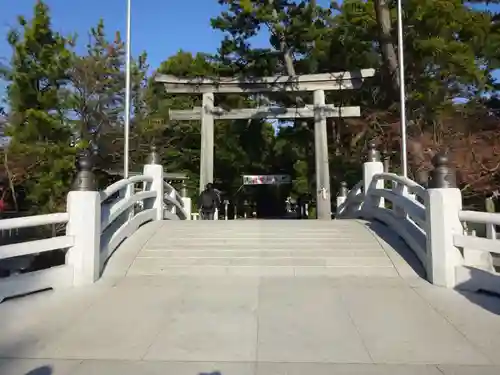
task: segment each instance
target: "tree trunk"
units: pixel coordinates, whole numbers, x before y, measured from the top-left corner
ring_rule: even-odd
[[[8,145],[4,150],[4,161],[3,159],[4,167],[5,169],[8,177],[9,183],[9,187],[11,191],[15,211],[18,212],[19,210],[15,187],[13,181],[13,176],[9,167],[8,163]]]
[[[277,11],[274,7],[274,0],[269,0],[272,7],[273,5],[272,17],[273,15],[274,30],[270,30],[279,38],[279,43],[280,51],[283,57],[283,61],[287,72],[287,75],[292,76],[296,76],[294,65],[292,50],[286,43],[284,35],[278,31],[277,25],[279,22]]]
[[[294,76],[296,75],[295,71],[293,58],[292,54],[291,49],[287,47],[285,42],[283,40],[280,44],[282,50],[281,51],[283,55],[284,60],[286,69],[289,76]]]
[[[374,0],[374,4],[379,34],[379,40],[381,52],[384,63],[384,68],[391,80],[391,88],[394,94],[398,93],[399,88],[398,65],[398,58],[396,53],[396,49],[393,42],[391,33],[392,29],[392,25],[389,4],[389,0]]]

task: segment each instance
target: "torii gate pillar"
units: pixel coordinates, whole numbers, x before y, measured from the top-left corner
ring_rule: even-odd
[[[213,115],[214,101],[214,94],[210,92],[203,94],[201,116],[201,143],[200,166],[200,192],[204,190],[207,183],[213,183],[214,171],[214,119]]]
[[[327,132],[326,117],[324,113],[325,101],[325,95],[324,90],[316,90],[314,93],[314,105],[315,113],[314,122],[315,158],[316,183],[317,218],[321,220],[331,220],[330,184],[329,165],[329,159],[327,139]]]

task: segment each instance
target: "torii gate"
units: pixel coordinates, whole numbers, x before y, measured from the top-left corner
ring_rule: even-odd
[[[188,94],[202,94],[202,108],[198,107],[191,110],[170,110],[170,120],[201,120],[200,191],[209,182],[213,182],[214,148],[214,120],[259,119],[305,119],[314,118],[316,185],[317,189],[317,215],[318,219],[330,220],[331,215],[330,184],[326,118],[353,117],[360,117],[360,107],[336,107],[330,104],[325,104],[325,90],[342,90],[359,88],[365,78],[372,77],[375,73],[375,69],[363,69],[358,71],[291,76],[277,76],[253,78],[180,78],[169,75],[156,75],[155,82],[163,83],[167,93]],[[266,107],[237,109],[227,111],[218,107],[214,107],[214,93],[237,94],[276,92],[280,91],[293,92],[313,92],[314,98],[314,104],[299,108]]]

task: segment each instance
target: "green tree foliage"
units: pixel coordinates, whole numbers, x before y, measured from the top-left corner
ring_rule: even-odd
[[[61,110],[60,99],[60,89],[69,83],[68,71],[72,61],[70,51],[68,50],[71,40],[53,31],[47,6],[41,1],[35,5],[33,20],[28,21],[23,17],[19,17],[18,22],[20,29],[13,29],[8,36],[8,41],[13,50],[10,70],[7,74],[9,105],[14,116],[10,119],[10,123],[13,127],[13,139],[23,142],[64,140],[68,135],[64,114]]]
[[[221,13],[219,17],[212,19],[212,26],[227,33],[223,41],[220,50],[221,57],[225,63],[231,62],[237,70],[258,75],[269,75],[281,72],[290,75],[296,75],[295,56],[310,54],[322,37],[326,28],[325,20],[331,13],[330,9],[325,9],[316,5],[316,1],[304,1],[278,0],[256,1],[218,0],[219,4],[227,6],[228,10]],[[248,40],[258,34],[264,27],[269,34],[269,49],[253,49]]]
[[[200,121],[170,121],[169,109],[188,109],[201,106],[201,95],[168,95],[150,72],[186,77],[259,76],[309,74],[372,68],[378,73],[366,81],[360,90],[345,90],[327,93],[327,102],[340,106],[359,105],[363,109],[360,119],[336,119],[328,121],[328,139],[333,190],[343,178],[351,185],[358,179],[367,141],[375,138],[395,160],[399,159],[399,92],[396,20],[396,0],[344,0],[321,7],[315,0],[216,0],[223,8],[221,14],[211,20],[213,28],[224,33],[224,37],[216,54],[178,52],[159,65],[150,67],[145,53],[133,58],[131,80],[131,166],[138,172],[152,144],[156,145],[168,172],[185,172],[190,178],[188,185],[194,195],[198,188],[200,153]],[[119,34],[114,35],[101,21],[89,31],[87,47],[82,55],[72,49],[74,40],[52,31],[47,5],[38,0],[31,20],[20,18],[18,27],[7,36],[13,50],[10,65],[0,70],[8,83],[9,132],[13,139],[4,165],[28,191],[30,202],[44,210],[54,210],[62,205],[71,177],[74,154],[77,149],[92,144],[99,155],[99,166],[105,170],[121,170],[123,162],[124,88],[125,48]],[[467,191],[490,189],[499,178],[496,155],[491,151],[498,136],[498,84],[494,75],[500,64],[499,14],[489,11],[488,5],[500,1],[426,0],[404,0],[405,69],[410,139],[410,170],[417,171],[431,155],[427,150],[449,145],[461,156],[462,184]],[[267,121],[215,122],[215,176],[217,185],[232,199],[260,200],[271,191],[240,189],[242,174],[286,173],[293,176],[293,185],[281,193],[295,196],[315,196],[313,129],[311,120],[280,124]],[[267,95],[217,95],[215,104],[225,108],[241,108],[272,104],[277,106],[294,107],[312,103],[311,93],[274,93]],[[267,38],[268,47],[255,48],[251,41],[257,36]],[[458,97],[468,103],[461,105],[454,103]],[[68,147],[72,138],[78,147]],[[476,181],[491,181],[482,186]]]
[[[104,23],[101,19],[96,27],[91,28],[88,37],[88,42],[86,48],[86,54],[80,55],[73,53],[72,62],[70,73],[71,85],[68,90],[69,107],[76,126],[74,130],[74,135],[79,142],[88,143],[92,142],[96,146],[100,145],[99,136],[104,133],[110,132],[120,125],[123,112],[124,94],[124,78],[123,71],[125,51],[123,43],[118,32],[113,40],[109,41],[106,35]]]
[[[152,78],[149,83],[150,111],[150,119],[152,126],[156,126],[156,134],[155,141],[167,171],[187,173],[189,178],[188,185],[189,189],[193,194],[197,191],[199,182],[200,144],[201,140],[200,133],[200,121],[169,121],[169,108],[184,109],[189,109],[195,106],[201,106],[201,98],[194,96],[176,96],[166,94],[162,86],[156,84]],[[213,76],[213,67],[208,60],[206,55],[201,54],[193,55],[179,50],[177,54],[164,61],[156,71],[160,74],[170,74],[182,77]]]
[[[8,41],[13,50],[9,68],[4,73],[8,84],[7,93],[10,110],[9,123],[6,132],[11,138],[11,143],[5,153],[20,166],[17,175],[17,183],[22,183],[27,191],[28,207],[33,211],[54,211],[62,206],[73,173],[74,153],[70,147],[71,131],[65,115],[65,104],[62,91],[69,83],[69,70],[72,60],[70,48],[72,40],[52,31],[48,7],[40,0],[35,5],[33,18],[29,20],[19,16],[18,28],[11,31],[8,36]],[[5,154],[3,167],[7,168],[7,156]]]
[[[221,61],[235,65],[235,70],[251,75],[287,74],[281,55],[290,50],[298,73],[316,73],[374,67],[379,74],[366,82],[359,92],[335,92],[327,95],[327,102],[346,105],[361,105],[364,111],[364,120],[339,119],[330,123],[331,174],[333,178],[344,176],[361,160],[361,152],[367,140],[373,137],[382,137],[386,148],[398,158],[399,143],[397,122],[398,104],[397,59],[396,0],[345,0],[340,4],[333,2],[329,8],[320,7],[313,1],[241,1],[219,0],[228,8],[212,21],[213,27],[224,32],[226,36],[219,52]],[[452,103],[458,97],[466,100],[481,105],[483,94],[494,94],[497,89],[493,74],[498,67],[499,37],[497,15],[485,10],[486,1],[473,2],[483,6],[471,8],[470,3],[459,0],[405,0],[403,6],[404,12],[405,74],[411,133],[421,138],[430,133],[436,143],[444,142],[449,132],[443,121],[456,113],[458,107]],[[250,40],[266,29],[269,36],[269,49],[252,49]],[[300,124],[294,124],[290,130],[278,134],[277,145],[285,144],[302,131]],[[410,149],[413,159],[420,159],[424,147],[416,141]],[[299,163],[292,171],[304,170],[303,163]],[[279,41],[285,41],[286,49],[281,48]],[[280,39],[276,29],[286,36]],[[284,99],[277,102],[288,104]],[[304,94],[304,100],[310,102]]]

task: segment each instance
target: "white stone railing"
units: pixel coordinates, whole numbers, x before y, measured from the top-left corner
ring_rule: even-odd
[[[151,189],[154,181],[153,176],[139,175],[115,182],[100,193],[101,204],[100,221],[100,230],[101,234],[100,243],[99,267],[101,272],[106,262],[121,243],[130,236],[142,225],[147,222],[157,219],[158,213],[153,201],[157,198],[158,192]],[[139,191],[136,189],[138,184],[142,185]],[[113,199],[113,196],[118,193],[118,199]]]
[[[457,285],[466,287],[475,290],[481,289],[493,292],[500,293],[500,275],[495,271],[493,254],[500,254],[500,237],[495,228],[500,225],[500,213],[493,213],[459,210],[458,215],[459,219],[463,226],[463,232],[453,234],[453,245],[461,250],[463,257],[463,265],[457,267],[455,276]],[[485,237],[478,237],[475,231],[469,231],[468,228],[472,224],[485,225]]]
[[[500,293],[500,276],[494,270],[492,254],[500,254],[500,242],[495,227],[500,224],[500,214],[468,211],[462,211],[462,198],[460,190],[447,180],[450,171],[445,164],[447,159],[440,156],[434,160],[433,182],[427,189],[410,179],[390,173],[383,173],[383,163],[374,158],[363,165],[363,179],[349,191],[344,191],[337,198],[337,218],[360,218],[382,222],[403,239],[419,259],[427,273],[427,278],[434,284],[453,288],[457,287],[475,290],[483,289]],[[467,223],[482,224],[486,226],[486,237],[482,238],[467,233]]]
[[[164,181],[164,218],[171,220],[191,220],[191,199],[187,197],[183,197],[179,194],[177,190],[168,183]]]
[[[377,173],[373,175],[366,193],[360,191],[364,181],[360,181],[349,193],[343,202],[340,198],[336,217],[357,217],[370,220],[374,219],[383,222],[405,240],[408,245],[414,252],[423,265],[427,263],[425,222],[426,218],[425,206],[416,199],[425,200],[425,188],[410,179],[390,173]]]
[[[425,223],[426,217],[425,206],[416,199],[418,197],[425,200],[425,189],[410,179],[393,174],[385,173],[381,173],[373,176],[370,188],[368,190],[365,199],[366,203],[363,208],[367,218],[372,218],[377,219],[385,223],[400,235],[414,252],[422,263],[426,265],[426,240]],[[389,182],[390,188],[377,187],[378,185],[385,186],[385,182]]]
[[[66,262],[66,264],[28,273],[18,274],[8,277],[0,279],[0,303],[6,298],[15,295],[20,295],[32,292],[32,291],[58,287],[65,287],[73,284],[73,268],[72,264]],[[0,261],[16,257],[27,256],[60,249],[66,249],[71,248],[74,244],[74,238],[68,235],[29,241],[0,246]],[[70,217],[68,213],[56,213],[52,214],[39,215],[0,220],[0,230],[12,230],[16,229],[38,227],[46,225],[65,224],[68,222]]]
[[[157,164],[146,164],[142,175],[130,177],[114,183],[101,192],[88,188],[71,191],[67,197],[67,212],[0,220],[0,230],[6,230],[47,225],[61,224],[66,225],[66,235],[0,246],[0,261],[16,257],[35,255],[59,249],[66,250],[65,261],[63,265],[37,271],[0,278],[0,303],[6,298],[46,289],[81,285],[93,283],[99,278],[107,261],[122,242],[133,234],[142,225],[153,220],[185,220],[190,218],[190,199],[181,197],[173,187],[164,182],[163,166]],[[79,171],[79,178],[93,178],[92,171]]]
[[[472,249],[483,252],[497,253],[500,254],[500,238],[497,237],[496,226],[500,226],[500,214],[496,213],[492,213],[460,210],[459,215],[459,219],[464,225],[464,232],[467,232],[467,228],[469,223],[484,224],[486,228],[486,237],[476,237],[475,233],[458,235],[459,234],[454,235],[454,245],[464,249]]]
[[[356,215],[361,208],[362,204],[364,200],[363,187],[363,180],[361,180],[349,190],[345,196],[339,196],[337,199],[337,217],[344,216],[349,216]]]

